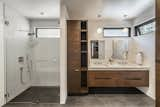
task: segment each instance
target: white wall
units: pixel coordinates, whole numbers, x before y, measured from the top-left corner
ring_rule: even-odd
[[[137,37],[133,37],[134,45],[135,47],[133,53],[138,53],[136,52],[142,51],[144,54],[145,59],[145,63],[150,66],[149,77],[149,88],[138,88],[141,90],[146,94],[152,98],[155,99],[155,32],[141,36]],[[137,25],[142,23],[153,18],[155,18],[155,6],[154,6],[150,8],[143,13],[137,18],[134,21],[134,25]],[[135,56],[132,57],[135,58]]]
[[[4,3],[0,2],[0,60],[1,58],[0,63],[0,107],[5,103],[4,95],[5,93],[5,60],[4,57],[5,59],[4,52],[4,36],[3,21],[3,4]]]
[[[32,74],[32,86],[59,86],[59,82],[60,80],[59,75],[60,77],[59,66],[59,38],[39,38],[37,39],[36,40],[36,44],[33,48],[32,50],[33,52],[32,54],[33,58],[34,68]],[[49,19],[33,19],[35,20],[30,20],[30,23],[31,31],[34,32],[34,30],[36,27],[43,28],[59,28],[59,20]]]
[[[59,78],[60,74],[59,69],[59,38],[40,38],[36,41],[38,42],[36,46],[33,49],[34,64],[35,68],[32,74],[32,86],[59,86]]]
[[[12,99],[25,90],[30,86],[30,71],[27,67],[27,55],[30,55],[30,49],[28,44],[29,42],[28,31],[29,33],[29,21],[24,17],[16,11],[10,7],[6,5],[5,8],[5,21],[6,19],[9,23],[10,24],[6,25],[5,24],[4,31],[6,42],[6,68],[7,72],[6,77],[6,85],[7,91],[10,95],[10,98],[9,96],[8,101]],[[24,63],[19,63],[18,61],[18,57],[24,57]],[[23,67],[24,70],[21,75],[20,67]],[[22,81],[21,79],[22,76]],[[22,83],[23,82],[25,83]]]
[[[61,15],[60,22],[61,30],[60,45],[60,57],[61,55],[60,60],[60,102],[61,104],[65,104],[67,99],[67,28],[66,21],[68,17],[68,13],[66,8],[65,5],[64,5],[62,0],[61,1]]]

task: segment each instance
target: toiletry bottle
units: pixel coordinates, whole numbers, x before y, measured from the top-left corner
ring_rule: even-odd
[[[138,52],[136,56],[136,64],[141,65],[143,65],[143,52]]]

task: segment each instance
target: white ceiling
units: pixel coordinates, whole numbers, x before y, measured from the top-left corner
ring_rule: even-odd
[[[154,0],[64,0],[66,1],[65,3],[67,7],[69,14],[72,19],[97,19],[97,15],[100,14],[101,14],[102,17],[100,18],[107,19],[124,19],[124,15],[127,15],[127,19],[131,19],[136,17],[144,11],[152,6],[154,6]]]
[[[60,18],[60,0],[4,0],[4,2],[12,7],[18,11],[24,16],[31,19],[47,19],[45,18],[49,19],[53,18],[55,19]],[[39,14],[42,12],[45,14],[43,15]]]

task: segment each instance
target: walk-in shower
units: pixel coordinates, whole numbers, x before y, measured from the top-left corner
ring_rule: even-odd
[[[46,10],[47,15],[48,14],[47,18],[41,15],[37,15],[38,11],[43,11],[37,7],[37,9],[31,9],[30,6],[32,6],[32,0],[17,0],[14,2],[11,0],[5,0],[3,7],[4,15],[3,13],[4,21],[4,29],[6,52],[6,101],[9,103],[60,103],[60,95],[59,97],[60,90],[59,79],[60,74],[59,69],[60,58],[59,53],[59,40],[60,36],[59,19],[59,14],[55,15],[54,13],[48,13],[52,8],[59,11],[59,4],[59,0],[47,0],[43,4],[43,0],[39,0],[35,2],[33,7],[39,6]],[[58,5],[58,7],[55,8],[52,4]],[[31,11],[34,13],[32,15]],[[18,2],[18,7],[17,5]]]

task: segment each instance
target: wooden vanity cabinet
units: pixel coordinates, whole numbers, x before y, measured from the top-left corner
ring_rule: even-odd
[[[142,87],[149,86],[149,72],[147,71],[88,71],[88,87]]]

